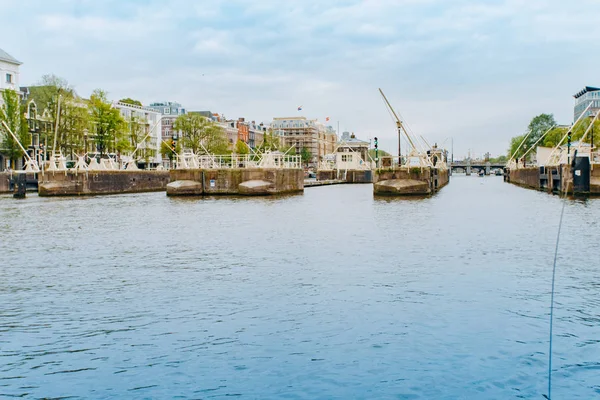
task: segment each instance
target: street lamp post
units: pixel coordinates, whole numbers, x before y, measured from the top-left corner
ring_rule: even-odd
[[[86,129],[84,129],[84,159],[87,159],[88,145],[87,146],[88,134],[88,130]]]
[[[589,117],[591,121],[592,126],[591,127],[591,137],[590,156],[590,163],[593,163],[594,159],[593,153],[594,147],[594,123],[595,113],[594,115],[593,113],[589,115]]]

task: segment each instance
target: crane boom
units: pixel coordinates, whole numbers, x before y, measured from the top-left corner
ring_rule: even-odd
[[[412,140],[406,131],[400,119],[391,105],[383,92],[381,88],[379,88],[379,90],[386,104],[393,114],[396,120],[397,128],[398,126],[399,130],[403,130],[407,139],[413,148],[414,149],[416,149],[416,147]]]

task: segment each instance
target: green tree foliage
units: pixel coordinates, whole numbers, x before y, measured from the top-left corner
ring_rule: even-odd
[[[529,122],[527,133],[512,138],[510,143],[508,155],[515,159],[521,158],[527,151],[528,153],[528,158],[532,156],[534,150],[529,151],[535,144],[536,147],[542,145],[544,139],[536,144],[536,143],[548,130],[557,125],[555,120],[552,114],[541,114],[531,119],[530,124]],[[525,141],[521,146],[524,139]]]
[[[176,154],[180,153],[182,149],[181,142],[177,141],[173,147],[173,143],[170,138],[165,141],[161,142],[160,150],[162,157],[166,157],[170,160],[176,159],[175,158]]]
[[[505,163],[508,161],[508,157],[505,155],[499,155],[501,156],[490,158],[489,162],[490,161],[492,163]]]
[[[554,147],[559,144],[560,140],[564,137],[568,130],[568,127],[555,127],[545,136],[540,145],[544,147]]]
[[[535,143],[539,138],[551,128],[557,125],[557,124],[552,114],[540,114],[532,119],[529,124],[528,129],[531,133],[526,143],[529,147]]]
[[[56,149],[68,154],[75,151],[79,151],[83,148],[84,136],[84,131],[89,125],[89,116],[85,104],[76,94],[74,90],[66,80],[50,73],[43,76],[36,86],[29,87],[30,99],[35,103],[39,113],[46,116],[52,130],[41,132],[41,142],[47,141],[48,145],[52,147],[56,133]],[[55,133],[57,117],[58,119],[58,129]],[[59,113],[59,100],[60,102],[60,116]]]
[[[143,106],[141,102],[140,101],[129,98],[125,98],[120,100],[119,101],[119,102],[127,104],[136,105],[141,107],[142,106]]]
[[[592,138],[592,129],[590,127],[592,119],[589,117],[583,118],[573,127],[572,132],[572,141],[578,141],[582,139],[586,143],[590,143]],[[598,118],[594,123],[593,129],[594,141],[594,147],[600,144],[598,140],[600,137],[600,121]],[[590,129],[584,139],[583,137],[588,128]]]
[[[312,159],[312,154],[307,147],[303,147],[301,151],[301,158],[303,162],[307,165]]]
[[[259,152],[271,151],[276,151],[280,149],[281,142],[279,135],[275,134],[271,128],[263,135],[263,141],[258,147]]]
[[[521,135],[511,138],[511,140],[508,155],[510,158],[517,159],[521,158],[527,149],[526,148],[524,143],[522,147],[520,143],[524,140],[525,136],[526,135]]]
[[[294,146],[280,146],[277,150],[287,155],[295,155],[297,154],[296,149]]]
[[[249,154],[250,152],[249,146],[244,142],[243,141],[238,139],[235,146],[234,150],[236,154],[241,155]]]
[[[391,156],[391,154],[383,150],[379,149],[378,150],[378,156],[380,160],[382,156],[383,157]],[[376,156],[375,153],[375,149],[369,149],[369,157],[373,160],[375,160]]]
[[[127,137],[126,133],[126,124],[118,109],[112,108],[105,92],[99,89],[95,89],[91,96],[88,104],[91,122],[91,133],[97,150],[102,155],[112,152],[121,152],[133,149],[133,147]]]
[[[197,114],[185,114],[180,116],[174,121],[173,129],[181,132],[181,139],[184,148],[191,149],[194,153],[199,154],[204,153],[204,149],[213,154],[225,154],[229,153],[228,144],[225,132],[222,127],[207,118]]]
[[[24,148],[28,147],[30,143],[30,137],[27,122],[24,116],[24,111],[21,106],[20,102],[20,98],[17,92],[13,90],[7,89],[2,92],[2,107],[0,107],[0,121],[4,121],[9,127]],[[24,155],[20,147],[10,133],[6,131],[5,127],[0,122],[0,152],[10,160],[13,169],[16,165],[16,161]]]

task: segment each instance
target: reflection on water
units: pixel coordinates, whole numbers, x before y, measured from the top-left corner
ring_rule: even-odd
[[[561,202],[560,198],[504,184],[501,177],[456,177],[434,197],[407,200],[373,197],[371,185],[342,185],[307,189],[304,195],[275,198],[167,198],[164,193],[82,198],[14,200],[7,195],[0,198],[0,397],[145,398],[206,398],[240,395],[250,398],[391,398],[412,399],[541,398],[546,389],[549,295],[553,250]],[[588,399],[600,396],[600,269],[597,252],[600,200],[568,200],[558,262],[553,398]]]

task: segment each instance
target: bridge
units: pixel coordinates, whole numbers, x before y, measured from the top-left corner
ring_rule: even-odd
[[[457,161],[451,162],[451,171],[460,171],[458,170],[464,171],[469,176],[473,170],[477,171],[484,170],[486,175],[490,174],[491,170],[496,169],[503,169],[507,163],[501,162],[494,162],[479,160],[468,160]]]

